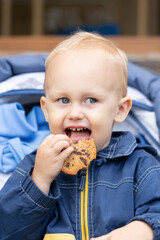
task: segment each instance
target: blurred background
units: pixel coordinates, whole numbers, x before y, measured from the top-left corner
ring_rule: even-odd
[[[126,51],[130,59],[141,62],[148,61],[144,64],[150,64],[150,59],[154,68],[159,71],[160,38],[160,0],[0,0],[0,56],[22,52],[48,52],[67,35],[79,29],[90,31],[95,31],[112,38],[120,47]]]
[[[103,34],[120,35],[160,35],[160,0],[0,0],[0,35],[37,35],[60,34],[66,34],[78,28],[84,28],[87,30],[96,30]]]

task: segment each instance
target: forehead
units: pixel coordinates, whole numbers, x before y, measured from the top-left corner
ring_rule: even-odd
[[[50,69],[50,65],[53,70],[58,70],[57,66],[58,67],[61,66],[61,67],[65,66],[69,67],[70,66],[76,65],[76,63],[80,64],[80,68],[81,67],[83,66],[83,62],[88,62],[88,67],[90,66],[89,63],[95,64],[99,59],[102,63],[106,62],[105,55],[104,51],[103,51],[99,49],[93,50],[95,49],[68,49],[70,50],[66,50],[62,51],[54,56],[53,57],[49,63],[48,65],[48,69]]]
[[[46,69],[46,74],[48,74],[53,75],[62,73],[63,71],[66,73],[73,71],[75,73],[74,68],[77,68],[77,70],[89,72],[89,71],[94,69],[100,72],[103,70],[110,71],[112,71],[115,67],[116,69],[116,64],[111,56],[106,56],[105,52],[101,50],[89,50],[85,49],[87,50],[73,50],[63,51],[56,55],[49,63]]]
[[[106,86],[111,87],[111,85],[115,86],[119,81],[118,66],[115,62],[111,56],[106,56],[105,52],[101,50],[95,50],[86,50],[85,51],[79,50],[71,50],[62,52],[55,56],[49,63],[46,69],[46,85],[48,89],[53,85],[58,84],[58,85],[66,83],[65,79],[67,79],[68,84],[71,81],[78,84],[81,82],[85,81],[85,84],[93,84],[98,85],[103,84],[105,88]]]

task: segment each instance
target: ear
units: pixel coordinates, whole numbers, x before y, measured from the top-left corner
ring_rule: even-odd
[[[40,100],[40,102],[41,108],[45,116],[46,121],[48,122],[48,112],[46,104],[46,97],[44,96],[42,96]]]
[[[124,121],[126,118],[130,110],[132,105],[132,101],[130,97],[126,96],[127,97],[122,98],[119,104],[118,109],[116,115],[114,119],[114,121],[119,123]]]

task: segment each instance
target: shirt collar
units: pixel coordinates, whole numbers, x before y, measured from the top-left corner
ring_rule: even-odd
[[[112,135],[109,145],[105,148],[97,153],[97,157],[108,158],[108,159],[112,159],[124,156],[127,156],[131,154],[136,147],[137,145],[136,138],[129,132],[113,132]]]

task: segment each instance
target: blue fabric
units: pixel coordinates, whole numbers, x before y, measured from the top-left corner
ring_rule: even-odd
[[[21,74],[23,73],[40,72],[44,72],[45,70],[45,63],[46,55],[15,55],[13,56],[12,56],[0,58],[0,82],[5,80],[15,75]]]
[[[160,188],[158,187],[160,179],[160,163],[156,158],[156,153],[151,147],[136,143],[136,140],[132,134],[126,132],[122,133],[116,131],[112,136],[109,146],[97,153],[97,158],[90,163],[88,173],[88,202],[87,206],[88,212],[88,220],[89,238],[103,235],[115,229],[123,226],[134,220],[141,220],[146,222],[154,229],[154,240],[160,240]],[[76,240],[81,240],[81,193],[80,186],[82,187],[84,179],[84,175],[81,170],[77,175],[73,176],[68,175],[61,172],[51,186],[49,196],[47,196],[39,190],[30,177],[30,173],[34,165],[35,154],[31,154],[25,158],[14,172],[0,193],[0,239],[23,239],[28,240],[30,239],[39,240],[43,239],[45,233],[69,233],[74,235]],[[10,208],[8,212],[8,205]],[[19,215],[19,208],[21,211]]]
[[[129,62],[128,65],[128,85],[137,89],[150,99],[153,102],[155,114],[156,114],[156,120],[159,131],[159,140],[160,138],[160,77],[157,73],[157,75],[143,68]]]
[[[12,103],[8,104],[1,104],[0,107],[0,172],[7,173],[13,171],[21,160],[28,154],[37,149],[42,140],[50,133],[48,125],[45,120],[43,113],[40,107],[36,106],[32,108],[31,112],[26,116],[25,111],[21,104],[17,103]]]

